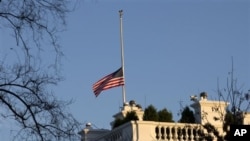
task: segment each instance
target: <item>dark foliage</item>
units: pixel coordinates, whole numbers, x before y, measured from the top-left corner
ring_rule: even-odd
[[[194,112],[191,110],[190,109],[187,105],[182,112],[181,115],[181,119],[178,121],[181,123],[195,123],[195,121]]]
[[[149,105],[144,111],[143,120],[148,121],[158,121],[158,115],[157,110],[153,105]]]
[[[115,128],[121,125],[130,121],[134,121],[139,120],[139,119],[135,111],[130,111],[132,112],[127,112],[127,113],[124,119],[120,119],[120,118],[115,119],[115,121],[113,127],[114,128]]]
[[[144,111],[143,120],[146,121],[153,121],[168,122],[174,122],[173,119],[172,113],[170,112],[165,108],[161,110],[157,111],[157,110],[153,105],[149,105]]]
[[[173,116],[171,112],[170,112],[165,108],[159,111],[158,112],[158,121],[163,122],[175,122],[173,120]]]

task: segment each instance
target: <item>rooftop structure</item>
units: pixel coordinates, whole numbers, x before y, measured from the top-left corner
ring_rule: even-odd
[[[133,100],[132,99],[129,103],[125,103],[121,110],[113,116],[115,120],[111,122],[112,130],[102,129],[93,129],[90,124],[86,124],[86,127],[78,133],[81,135],[81,141],[155,141],[159,140],[164,141],[195,141],[199,140],[203,136],[209,134],[213,139],[215,141],[217,140],[216,136],[206,130],[203,125],[209,123],[216,127],[221,134],[224,134],[222,129],[223,125],[222,121],[226,112],[225,110],[229,103],[225,102],[209,100],[207,93],[203,92],[200,95],[199,100],[196,95],[189,98],[194,102],[190,105],[194,110],[194,114],[196,122],[195,124],[183,123],[162,122],[152,121],[143,121],[143,116],[144,112],[140,105]],[[137,114],[139,120],[127,122],[113,129],[114,121],[117,119],[121,119],[125,118],[127,112],[130,112],[133,111]],[[244,124],[250,124],[250,114],[245,114]]]
[[[223,131],[223,123],[224,117],[226,113],[226,107],[230,104],[228,103],[229,102],[208,100],[208,96],[206,92],[202,92],[200,95],[200,100],[195,100],[194,99],[193,104],[189,105],[194,109],[194,114],[196,122],[196,123],[204,125],[207,123],[209,123],[216,127],[219,131],[221,134]]]

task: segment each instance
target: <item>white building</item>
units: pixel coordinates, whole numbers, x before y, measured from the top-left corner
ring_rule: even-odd
[[[194,114],[196,122],[196,123],[204,125],[207,123],[209,123],[215,127],[221,133],[223,133],[223,123],[224,117],[226,113],[226,108],[229,104],[228,102],[220,101],[207,100],[207,93],[204,92],[200,94],[200,100],[194,100],[193,99],[194,103],[190,105],[194,110]]]
[[[127,112],[134,111],[137,113],[139,120],[135,121],[131,121],[121,125],[111,130],[97,129],[93,129],[88,125],[81,131],[79,133],[81,136],[81,141],[160,141],[198,141],[199,137],[205,134],[212,136],[214,141],[217,140],[213,133],[207,133],[207,131],[202,125],[207,124],[205,123],[210,123],[216,127],[221,134],[223,133],[222,128],[223,124],[222,122],[225,113],[225,109],[228,105],[228,103],[217,101],[212,101],[207,99],[207,93],[201,93],[200,98],[192,97],[193,104],[190,106],[194,108],[195,114],[196,124],[175,123],[165,122],[143,121],[143,115],[144,111],[142,110],[141,106],[137,105],[134,101],[130,101],[130,103],[124,105],[122,110],[118,113],[113,116],[116,120],[118,118],[123,119]],[[250,114],[246,115],[248,119],[243,122],[250,124]],[[113,128],[114,121],[110,123]]]

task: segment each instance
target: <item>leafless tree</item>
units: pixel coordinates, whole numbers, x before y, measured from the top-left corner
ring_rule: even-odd
[[[234,69],[233,56],[232,58],[232,68],[230,72],[229,71],[229,76],[227,79],[227,83],[226,87],[222,89],[218,86],[217,91],[219,99],[219,101],[226,102],[224,103],[229,102],[229,106],[227,108],[226,113],[219,112],[222,110],[218,110],[218,115],[221,115],[218,117],[213,118],[216,120],[220,120],[224,123],[223,128],[226,133],[225,140],[228,140],[229,134],[229,125],[234,124],[239,125],[243,124],[243,121],[248,111],[249,113],[250,105],[250,90],[246,91],[243,90],[243,86],[239,87],[238,82],[234,75]]]
[[[59,64],[58,59],[63,55],[58,42],[58,34],[64,27],[66,14],[71,11],[67,6],[75,2],[64,0],[0,0],[0,31],[7,31],[8,35],[12,36],[16,44],[13,48],[19,51],[16,55],[18,62],[13,62],[0,58],[0,119],[6,119],[14,121],[19,128],[12,140],[25,140],[29,141],[34,140],[41,141],[64,140],[75,140],[75,139],[79,124],[69,112],[67,106],[72,102],[59,100],[51,90],[51,85],[55,85],[62,80],[55,67],[49,67],[51,64],[42,65],[43,51],[49,50],[51,54],[51,49],[55,50],[52,53],[55,58],[52,62],[55,66]]]
[[[57,53],[60,53],[60,47],[57,42],[57,38],[56,33],[60,31],[65,24],[65,16],[69,11],[66,5],[70,3],[66,0],[17,0],[19,1],[13,0],[1,0],[0,5],[0,17],[1,29],[9,29],[12,33],[12,34],[16,41],[17,45],[24,48],[25,53],[29,56],[31,55],[30,50],[32,48],[35,46],[41,49],[42,46],[41,41],[49,40],[52,45]]]
[[[234,74],[234,70],[233,57],[232,59],[232,68],[230,73],[229,71],[229,76],[227,80],[227,83],[226,88],[220,89],[219,86],[217,92],[219,96],[219,100],[225,102],[229,102],[229,106],[227,110],[233,115],[234,120],[235,120],[233,124],[242,124],[242,121],[246,112],[249,111],[250,105],[250,96],[249,89],[247,92],[243,90],[243,86],[239,87],[238,85],[238,81],[235,77]]]

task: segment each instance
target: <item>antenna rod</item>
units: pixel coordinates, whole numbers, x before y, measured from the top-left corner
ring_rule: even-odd
[[[123,10],[119,10],[120,20],[120,39],[121,53],[121,61],[123,74],[124,80],[124,85],[122,87],[123,104],[125,104],[126,100],[126,98],[125,94],[126,96],[125,91],[125,78],[124,63],[124,53],[123,38],[123,33],[122,20]]]

